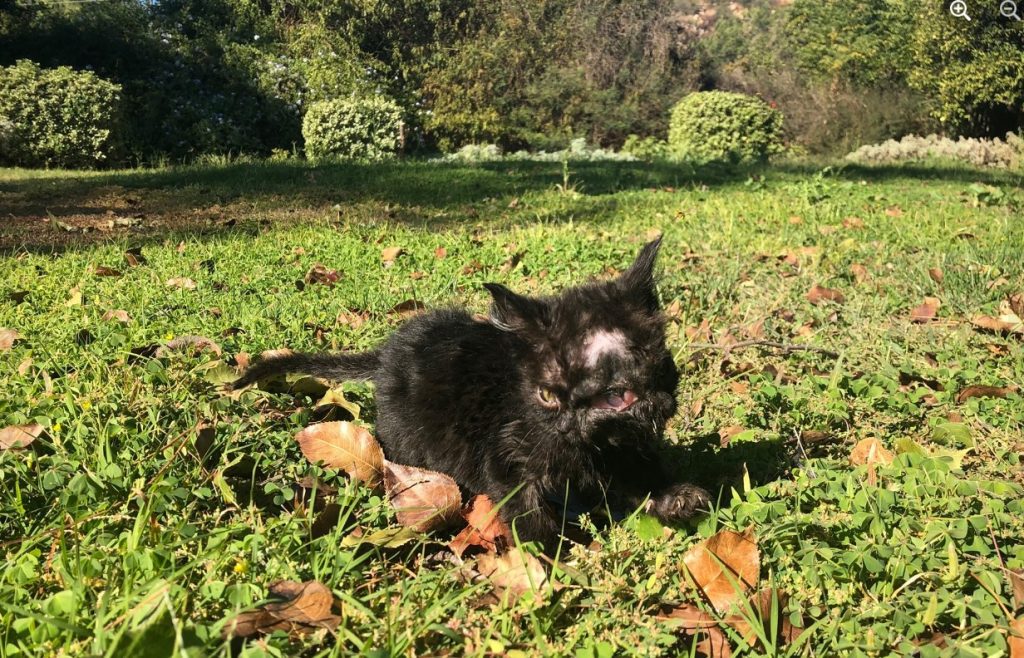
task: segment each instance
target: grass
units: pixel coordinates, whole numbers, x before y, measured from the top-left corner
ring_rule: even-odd
[[[656,164],[573,164],[567,186],[560,163],[499,163],[476,167],[419,163],[318,168],[286,163],[101,173],[0,171],[0,211],[8,254],[0,263],[0,324],[24,336],[1,356],[0,426],[35,422],[47,428],[31,449],[0,451],[0,656],[246,655],[689,655],[692,643],[655,615],[662,603],[698,602],[678,567],[690,546],[719,529],[753,529],[761,552],[761,580],[790,594],[788,614],[808,629],[797,644],[749,649],[731,635],[737,655],[994,655],[1007,652],[1007,626],[1018,613],[1005,569],[1024,569],[1024,510],[1021,503],[1024,397],[956,399],[966,385],[1024,385],[1024,358],[1019,339],[978,332],[968,321],[976,313],[994,314],[1008,294],[1024,291],[1022,195],[1020,175],[933,167],[697,171]],[[313,398],[254,391],[226,398],[212,381],[221,361],[278,347],[312,350],[369,347],[384,339],[401,320],[392,307],[410,298],[434,307],[460,303],[483,312],[482,282],[495,280],[529,293],[549,292],[624,267],[651,231],[664,232],[659,291],[671,314],[670,341],[684,376],[666,458],[720,497],[713,513],[692,527],[649,533],[638,523],[623,523],[599,534],[600,550],[573,549],[553,578],[565,586],[541,599],[480,606],[487,584],[465,585],[432,540],[396,549],[344,546],[345,537],[394,525],[393,514],[379,496],[304,461],[291,436],[312,421]],[[270,582],[320,579],[342,600],[343,622],[335,637],[293,641],[282,635],[234,646],[220,641],[221,620],[264,599]],[[689,334],[705,320],[713,337],[760,335],[784,343],[805,343],[832,351],[694,350]],[[320,534],[300,480],[309,474],[339,488],[340,523]],[[136,358],[132,349],[188,334],[210,336],[225,349],[221,359],[211,352]],[[847,463],[853,444],[874,436],[898,456],[871,484],[866,467]],[[337,285],[296,285],[317,262],[342,273]],[[927,295],[941,299],[938,321],[914,325],[908,315]],[[846,303],[811,306],[805,295],[815,283],[842,291]],[[142,216],[136,225],[80,231],[130,213]],[[139,245],[148,263],[129,268],[122,253]],[[391,267],[382,265],[380,251],[394,245],[406,251]],[[367,389],[351,390],[371,421],[374,405]],[[128,311],[128,324],[102,319],[114,308]],[[169,278],[192,278],[196,289],[167,287]],[[94,276],[95,265],[121,269],[122,277]],[[859,282],[849,268],[857,262],[870,276]],[[927,271],[938,266],[944,275],[941,285]]]

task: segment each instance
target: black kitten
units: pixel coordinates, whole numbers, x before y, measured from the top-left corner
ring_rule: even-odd
[[[668,419],[675,413],[678,372],[665,343],[664,328],[652,273],[660,240],[646,244],[631,267],[615,280],[571,288],[554,297],[532,298],[518,295],[498,284],[484,284],[494,300],[487,321],[478,321],[462,310],[438,310],[412,318],[375,351],[352,354],[290,354],[259,361],[232,386],[236,389],[278,372],[300,372],[334,380],[370,380],[375,383],[378,414],[376,434],[389,460],[450,474],[467,491],[487,494],[495,503],[513,494],[500,512],[524,540],[550,541],[556,537],[562,520],[561,502],[566,499],[638,506],[650,495],[647,509],[668,522],[687,519],[709,504],[708,493],[695,485],[674,483],[654,451]]]

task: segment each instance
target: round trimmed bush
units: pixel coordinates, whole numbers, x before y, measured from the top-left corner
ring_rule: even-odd
[[[669,131],[669,147],[676,154],[697,159],[736,162],[762,161],[782,151],[782,115],[759,98],[731,92],[709,91],[692,93],[677,103],[672,110]]]
[[[392,101],[378,97],[371,98],[339,99],[318,102],[311,105],[304,116],[302,129],[306,154],[310,159],[339,158],[363,160],[379,160],[393,156],[401,146],[402,134],[402,115],[400,107]]]
[[[20,60],[13,66],[0,68],[0,163],[19,166],[93,167],[107,160],[111,153],[118,120],[121,87],[87,71],[77,71],[65,66],[46,70],[30,60]]]

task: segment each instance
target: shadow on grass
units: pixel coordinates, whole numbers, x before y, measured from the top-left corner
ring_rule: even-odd
[[[407,160],[377,164],[284,162],[246,163],[108,172],[10,172],[0,179],[0,218],[5,218],[7,231],[0,231],[0,252],[21,249],[33,251],[61,251],[81,245],[112,240],[129,239],[143,244],[168,238],[209,236],[233,231],[234,219],[246,223],[268,212],[290,213],[295,221],[330,218],[331,208],[377,202],[388,220],[411,224],[452,224],[474,214],[473,203],[510,200],[526,193],[549,191],[564,183],[561,162],[510,161],[467,164]],[[881,181],[898,179],[967,183],[1019,184],[1019,174],[933,165],[870,167],[846,164],[823,169],[821,165],[785,163],[769,166],[694,165],[674,162],[602,162],[569,162],[569,184],[581,194],[572,215],[576,222],[601,213],[600,197],[626,191],[713,188],[740,183],[756,175],[771,183],[793,182],[822,173],[833,179]],[[145,217],[148,229],[135,232],[117,229],[106,233],[64,234],[56,228],[67,219],[86,223],[133,215]],[[452,211],[451,218],[437,220],[438,211]]]

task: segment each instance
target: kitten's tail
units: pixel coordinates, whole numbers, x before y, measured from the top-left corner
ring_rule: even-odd
[[[296,372],[336,381],[363,381],[372,379],[380,365],[380,356],[376,350],[358,353],[323,354],[291,353],[272,356],[259,361],[249,368],[239,379],[228,385],[229,390],[238,390],[269,376]]]

